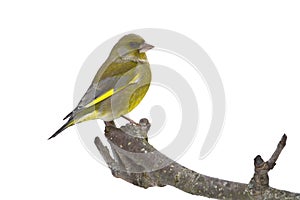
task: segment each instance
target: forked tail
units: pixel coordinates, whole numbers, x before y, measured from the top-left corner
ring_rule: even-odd
[[[74,125],[74,121],[71,117],[68,121],[69,122],[67,122],[59,129],[50,137],[48,139],[49,141],[52,137],[53,138],[69,127],[73,125]]]

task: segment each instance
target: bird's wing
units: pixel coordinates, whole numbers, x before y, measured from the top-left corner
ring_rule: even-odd
[[[116,81],[117,81],[118,77],[111,77],[100,81],[96,84],[92,84],[88,89],[85,94],[80,101],[76,109],[80,109],[83,108],[88,107],[87,105],[91,104],[94,100],[99,99],[99,100],[102,99],[103,100],[107,98],[112,95],[112,90]]]
[[[92,83],[88,89],[79,102],[76,108],[67,115],[64,119],[64,120],[70,117],[76,113],[87,107],[92,105],[95,104],[96,100],[100,101],[99,102],[104,100],[112,95],[114,91],[113,89],[115,84],[118,80],[118,77],[114,76],[114,77],[107,78],[98,82],[98,84],[96,84]]]
[[[92,84],[79,103],[77,109],[80,109],[90,107],[110,97],[114,94],[122,90],[130,85],[135,83],[139,78],[139,75],[134,68],[119,76],[115,76],[109,77],[99,81],[97,84]]]

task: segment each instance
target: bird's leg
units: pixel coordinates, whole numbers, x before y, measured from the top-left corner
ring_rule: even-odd
[[[105,126],[111,126],[116,127],[116,126],[114,122],[115,121],[104,121]]]
[[[125,119],[131,123],[137,125],[139,125],[139,123],[137,123],[131,119],[123,115],[121,117]]]

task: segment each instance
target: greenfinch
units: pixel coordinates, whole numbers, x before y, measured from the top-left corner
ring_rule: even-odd
[[[67,128],[75,124],[90,120],[101,119],[106,122],[119,118],[133,110],[141,101],[147,92],[151,81],[151,72],[149,63],[145,53],[148,50],[153,48],[153,45],[147,44],[143,38],[135,34],[129,34],[122,37],[115,45],[112,49],[109,56],[99,69],[94,78],[90,86],[74,110],[64,118],[69,120],[48,139],[50,139],[56,136]]]

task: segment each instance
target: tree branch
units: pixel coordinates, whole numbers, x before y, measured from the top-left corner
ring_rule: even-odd
[[[107,147],[104,146],[98,137],[95,138],[95,144],[114,176],[122,179],[137,186],[145,188],[156,186],[161,186],[170,185],[188,193],[218,199],[258,199],[256,200],[265,199],[300,199],[300,194],[280,190],[269,187],[269,181],[268,172],[273,169],[279,156],[285,145],[287,139],[286,135],[283,136],[271,158],[266,163],[259,155],[254,159],[255,173],[249,184],[239,183],[215,178],[200,174],[183,166],[167,157],[158,151],[148,143],[147,135],[150,125],[147,119],[141,119],[139,125],[129,124],[118,128],[112,123],[106,123],[105,136],[109,143],[112,151],[113,158]]]

